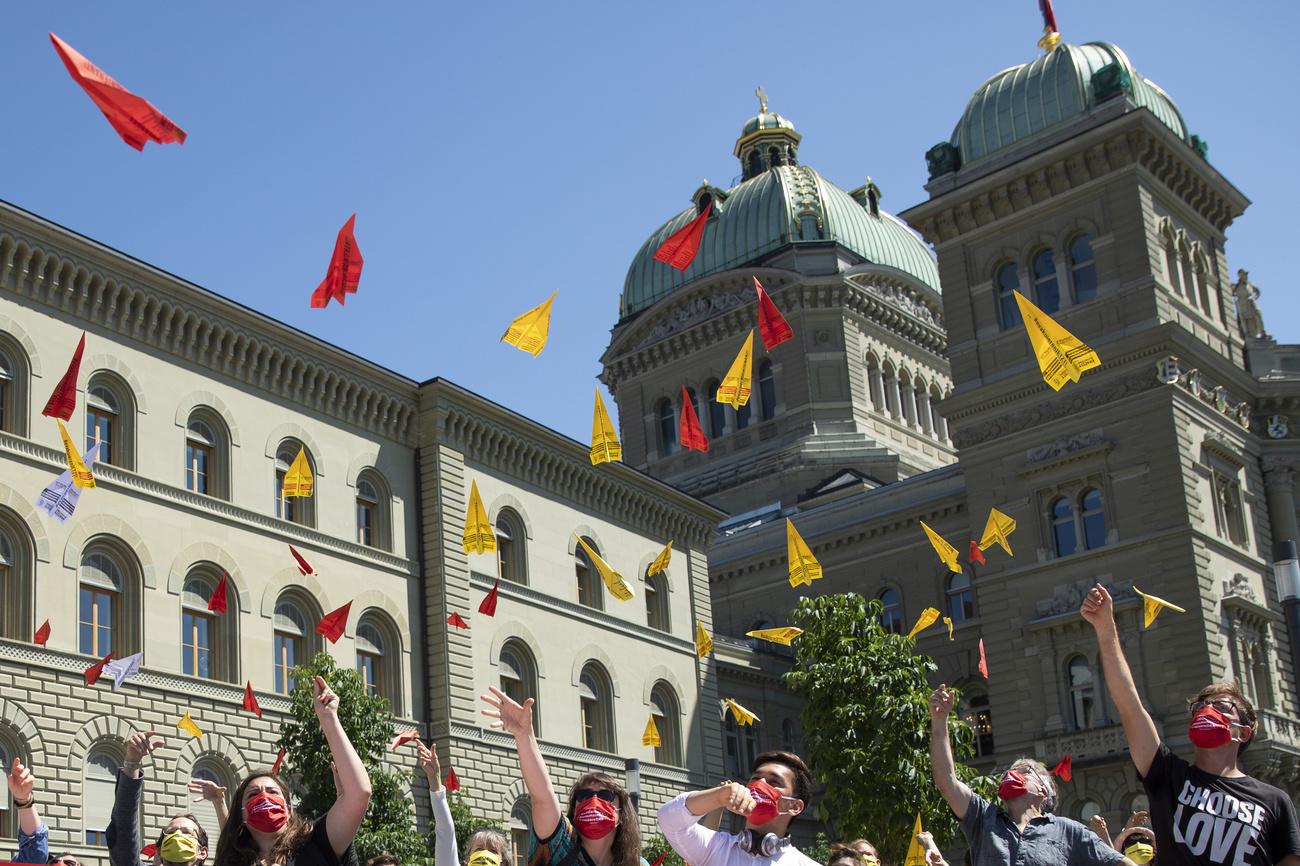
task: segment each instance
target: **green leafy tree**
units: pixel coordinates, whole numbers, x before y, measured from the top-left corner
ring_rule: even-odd
[[[903,862],[917,814],[942,847],[951,843],[957,824],[932,779],[929,759],[930,727],[928,674],[938,669],[930,658],[914,653],[915,639],[889,633],[881,625],[882,605],[854,593],[801,599],[790,619],[805,631],[797,641],[796,667],[785,678],[803,700],[802,722],[807,759],[817,781],[825,783],[825,793],[814,814],[832,824],[842,838],[870,838],[886,862]],[[988,799],[995,796],[996,781],[961,763],[961,759],[973,756],[974,731],[954,714],[949,720],[958,777]]]
[[[652,835],[642,840],[642,857],[652,865],[660,855],[666,854],[662,866],[686,866],[684,859],[673,849],[661,831],[657,831]]]
[[[284,775],[295,779],[299,797],[295,808],[305,816],[316,817],[325,814],[337,798],[329,748],[312,705],[312,680],[321,675],[340,698],[338,718],[369,774],[372,790],[368,811],[354,842],[361,863],[378,854],[395,854],[410,866],[428,861],[424,837],[415,831],[412,804],[403,791],[403,783],[409,783],[414,775],[406,770],[386,771],[382,769],[385,752],[395,733],[388,700],[368,693],[357,671],[338,668],[331,654],[320,652],[305,665],[292,669],[296,684],[290,695],[293,719],[283,724],[277,746],[285,749]]]

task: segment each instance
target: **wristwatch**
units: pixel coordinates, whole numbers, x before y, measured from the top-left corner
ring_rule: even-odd
[[[141,771],[141,762],[137,761],[123,760],[123,769],[127,770],[132,776]]]

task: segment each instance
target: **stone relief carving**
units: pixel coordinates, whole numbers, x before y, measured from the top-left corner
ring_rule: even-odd
[[[1223,581],[1223,597],[1235,596],[1257,603],[1257,596],[1248,578],[1243,573],[1235,573],[1230,581]]]
[[[1026,458],[1026,465],[1032,465],[1066,454],[1100,444],[1104,441],[1100,429],[1079,434],[1062,436],[1051,443],[1028,451]]]
[[[1095,579],[1088,578],[1055,587],[1053,598],[1038,601],[1036,607],[1036,617],[1043,618],[1079,611],[1086,594],[1099,582]],[[1107,588],[1116,603],[1137,597],[1130,582],[1111,584],[1102,579],[1101,583]]]
[[[723,312],[752,302],[753,290],[736,289],[705,297],[700,297],[675,308],[663,319],[654,326],[635,348],[640,348]]]

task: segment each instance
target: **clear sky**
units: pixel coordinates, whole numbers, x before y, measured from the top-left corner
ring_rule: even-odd
[[[3,124],[1,198],[420,381],[440,375],[580,440],[590,439],[593,391],[629,262],[649,233],[685,207],[702,178],[724,187],[741,171],[731,152],[744,120],[757,113],[756,85],[803,136],[799,160],[847,190],[872,177],[894,214],[924,199],[925,150],[949,136],[970,95],[993,73],[1037,57],[1041,23],[1035,0],[902,2],[408,3],[70,3],[6,3],[0,58],[8,101]],[[1210,142],[1209,161],[1254,202],[1229,232],[1229,268],[1247,268],[1261,290],[1267,329],[1282,342],[1300,342],[1300,314],[1288,299],[1300,165],[1294,37],[1300,26],[1300,4],[1178,0],[1059,0],[1056,19],[1067,42],[1113,41],[1179,104],[1191,130]],[[154,103],[190,135],[184,146],[148,144],[141,154],[124,144],[60,64],[46,32],[53,31],[129,89]],[[365,272],[345,308],[309,309],[309,295],[323,277],[338,227],[353,213]],[[559,290],[548,344],[537,359],[497,342],[512,318]]]

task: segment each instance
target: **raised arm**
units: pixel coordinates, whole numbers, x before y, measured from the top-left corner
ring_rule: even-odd
[[[228,816],[226,797],[227,788],[207,780],[191,779],[187,785],[189,792],[200,794],[192,802],[197,803],[205,801],[210,802],[216,814],[219,829],[224,829]]]
[[[561,821],[562,810],[533,730],[532,711],[534,700],[530,698],[520,705],[498,688],[489,686],[491,694],[480,696],[492,708],[481,710],[484,715],[498,720],[490,724],[494,728],[502,728],[516,738],[521,772],[532,803],[534,833],[540,839],[549,839]]]
[[[968,787],[958,779],[956,774],[947,721],[955,703],[956,693],[946,689],[946,684],[942,684],[930,695],[929,706],[932,720],[931,747],[932,774],[937,787],[948,803],[958,820],[964,819],[971,801],[972,793]]]
[[[1155,723],[1142,705],[1129,667],[1120,645],[1113,612],[1113,599],[1107,590],[1098,583],[1089,593],[1081,606],[1081,614],[1096,629],[1100,650],[1101,660],[1110,696],[1120,716],[1129,746],[1131,757],[1139,773],[1146,776],[1159,749],[1160,741]]]
[[[338,719],[339,698],[320,675],[313,680],[313,706],[337,768],[341,792],[328,813],[327,831],[331,847],[340,859],[352,843],[368,809],[371,792],[371,783],[367,772]]]
[[[48,829],[40,817],[34,792],[35,780],[31,772],[21,763],[20,759],[15,758],[7,777],[7,782],[19,820],[19,849],[12,862],[46,865],[48,859]]]
[[[444,788],[441,779],[440,765],[436,752],[436,743],[426,747],[418,738],[416,741],[419,765],[426,775],[431,795],[431,804],[435,825],[435,866],[457,866],[458,859],[455,828],[451,811],[447,799],[448,792]]]

